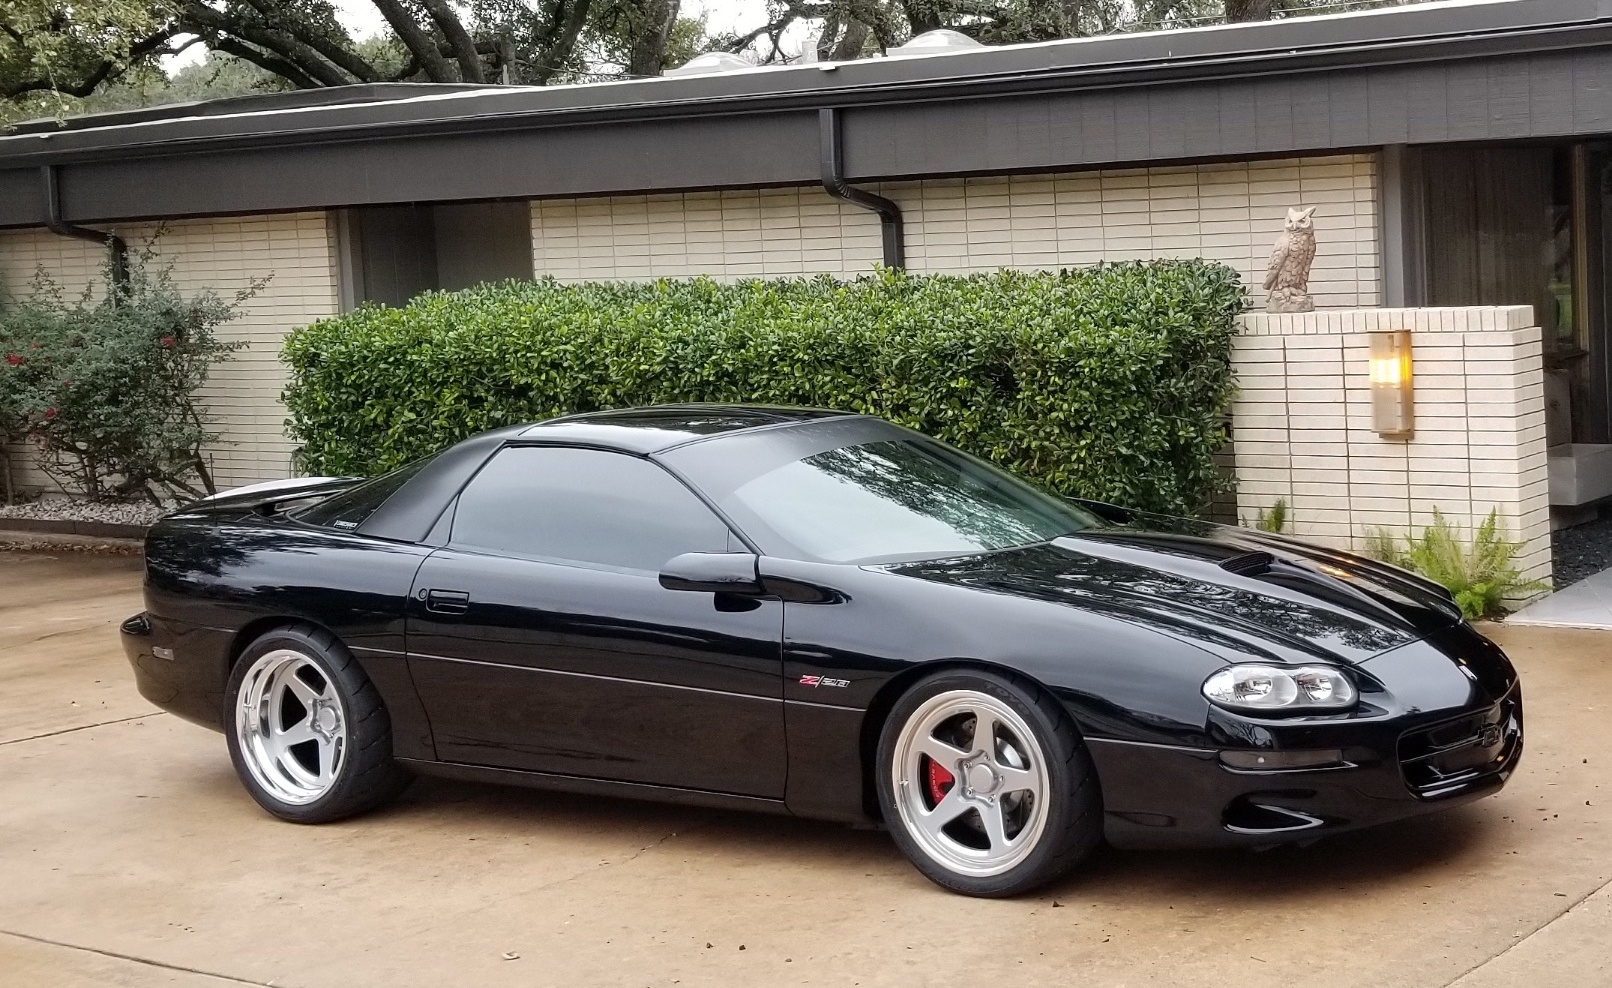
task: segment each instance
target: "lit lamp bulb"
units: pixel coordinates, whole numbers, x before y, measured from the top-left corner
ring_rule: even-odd
[[[1407,437],[1414,432],[1412,359],[1410,331],[1370,332],[1370,374],[1373,430],[1384,436]]]

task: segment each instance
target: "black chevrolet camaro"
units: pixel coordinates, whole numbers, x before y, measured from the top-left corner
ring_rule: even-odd
[[[1520,685],[1506,655],[1467,624],[1443,589],[1408,573],[1350,555],[1256,532],[1053,497],[947,445],[871,417],[813,410],[739,406],[671,406],[576,415],[484,434],[376,479],[303,479],[230,491],[168,515],[146,541],[146,610],[122,626],[141,693],[160,707],[223,733],[240,780],[266,811],[297,823],[335,820],[384,803],[418,773],[883,824],[921,872],[944,887],[975,895],[1017,894],[1069,870],[1104,839],[1117,846],[1262,846],[1299,841],[1430,811],[1498,791],[1522,750]]]

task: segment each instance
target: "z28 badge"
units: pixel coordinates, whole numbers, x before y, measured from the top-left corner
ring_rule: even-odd
[[[849,687],[850,680],[811,675],[801,675],[799,685],[813,687]]]

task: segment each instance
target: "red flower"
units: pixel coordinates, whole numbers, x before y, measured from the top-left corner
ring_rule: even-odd
[[[52,419],[57,415],[57,411],[54,407],[50,407],[45,410],[45,415],[46,419]]]
[[[7,353],[6,358],[7,363],[12,366],[18,366],[26,363],[25,358],[15,353]]]
[[[175,343],[175,337],[171,336],[166,336],[161,339],[161,345],[164,347],[172,347]]]

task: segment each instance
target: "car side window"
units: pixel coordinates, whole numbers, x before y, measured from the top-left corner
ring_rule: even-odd
[[[452,545],[488,552],[643,571],[657,572],[671,558],[690,551],[725,551],[731,543],[727,525],[679,481],[655,463],[623,453],[563,447],[509,447],[497,453],[460,494],[451,537]]]

